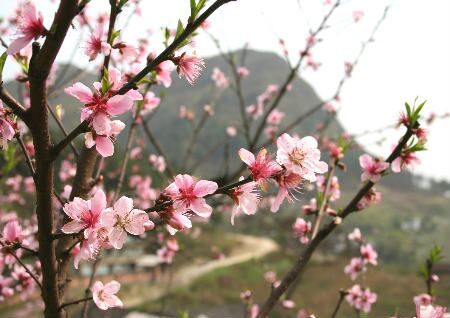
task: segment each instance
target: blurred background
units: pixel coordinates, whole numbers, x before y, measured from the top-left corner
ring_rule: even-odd
[[[355,226],[360,228],[367,241],[373,243],[379,254],[379,266],[370,269],[362,279],[379,297],[369,317],[384,317],[398,313],[402,316],[414,315],[413,296],[425,291],[425,284],[417,272],[434,244],[443,246],[445,258],[436,270],[441,279],[436,285],[437,302],[442,305],[450,305],[450,127],[447,115],[450,109],[450,2],[442,0],[401,0],[391,1],[351,0],[342,2],[317,38],[318,42],[311,51],[312,64],[301,65],[289,92],[284,96],[277,109],[285,114],[277,129],[282,130],[292,121],[312,109],[317,110],[290,131],[301,136],[312,135],[331,141],[342,135],[353,137],[355,144],[345,158],[346,170],[338,172],[342,196],[333,206],[337,209],[346,205],[360,186],[359,155],[366,152],[385,158],[403,132],[395,127],[404,103],[427,100],[424,112],[428,134],[427,151],[419,154],[421,164],[399,175],[389,175],[376,187],[383,195],[382,202],[349,218],[319,250],[297,288],[290,297],[295,303],[295,309],[277,308],[272,317],[295,317],[298,309],[306,309],[320,317],[329,316],[338,298],[339,288],[350,288],[354,284],[342,269],[359,251],[345,239]],[[148,122],[174,168],[192,167],[196,176],[213,179],[231,175],[241,165],[236,151],[246,143],[239,127],[240,117],[236,94],[230,89],[217,91],[211,78],[216,67],[231,79],[233,71],[221,52],[249,70],[249,75],[241,82],[245,105],[252,105],[269,85],[282,85],[290,71],[288,62],[296,64],[310,31],[317,28],[331,7],[325,0],[238,0],[225,6],[210,18],[208,28],[199,32],[193,50],[206,61],[206,69],[193,88],[172,74],[174,82],[170,88],[157,88],[153,91],[164,100]],[[129,242],[133,247],[117,255],[108,255],[98,270],[101,275],[116,277],[123,283],[121,295],[128,309],[109,311],[104,317],[147,317],[151,314],[162,317],[241,317],[245,307],[240,299],[240,292],[250,290],[256,303],[264,301],[271,287],[264,279],[265,272],[274,271],[281,279],[303,247],[292,235],[292,224],[315,194],[314,185],[305,184],[295,204],[285,204],[275,215],[263,206],[255,216],[241,216],[232,227],[228,207],[219,207],[207,224],[196,223],[190,232],[177,234],[180,250],[172,264],[163,264],[155,254],[155,239]],[[119,24],[123,37],[132,44],[146,36],[153,51],[159,52],[163,48],[161,27],[176,28],[178,18],[185,22],[189,15],[189,1],[185,0],[140,1],[138,11],[132,5],[122,14]],[[89,35],[75,26],[64,45],[58,62],[65,75],[59,84],[80,81],[89,86],[97,77],[97,63],[88,63],[79,42]],[[62,105],[64,124],[71,129],[78,124],[79,105],[61,91],[61,86],[52,99],[52,105]],[[136,159],[127,172],[128,177],[138,174],[151,176],[151,187],[157,189],[168,183],[165,176]],[[202,121],[205,103],[214,106],[214,115],[202,124],[189,164],[183,161],[189,139]],[[113,173],[120,163],[127,135],[123,133],[117,144],[117,155],[106,161],[111,173],[105,180],[105,187],[114,186],[117,176]],[[7,317],[19,317],[36,313],[37,302],[30,302],[28,306],[13,304],[1,308]],[[19,92],[19,85],[14,80],[20,69],[12,63],[6,63],[4,81],[11,92]],[[73,292],[81,294],[91,269],[88,264],[83,264]],[[57,5],[48,1],[35,1],[49,22]],[[89,15],[106,12],[108,1],[91,0]],[[2,2],[0,16],[6,20],[15,11],[16,1]],[[331,99],[336,108],[336,114],[316,107]],[[355,312],[345,303],[339,317],[351,317]],[[358,63],[347,78],[345,63],[353,63],[356,58]],[[148,145],[141,130],[136,145]],[[236,137],[226,133],[230,126],[238,128]],[[180,106],[184,106],[191,115],[180,115]],[[131,193],[136,190],[129,184],[124,192]],[[154,146],[149,146],[147,155],[155,153]],[[338,89],[340,101],[332,100]],[[103,317],[101,313],[91,312],[92,317]],[[346,84],[338,88],[343,77]]]

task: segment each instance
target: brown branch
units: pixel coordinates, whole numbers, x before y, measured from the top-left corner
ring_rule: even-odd
[[[329,194],[331,187],[332,181],[337,163],[337,161],[336,161],[332,163],[331,168],[328,172],[326,179],[326,186],[325,190],[323,194],[323,198],[318,212],[316,221],[314,225],[312,233],[311,238],[312,239],[316,236],[319,229],[322,221],[325,214],[325,210],[328,204],[329,198]]]
[[[169,179],[173,178],[175,175],[175,171],[172,166],[167,155],[164,151],[159,143],[156,138],[151,131],[147,121],[143,119],[141,125],[146,135],[154,147],[156,151],[159,155],[163,157],[166,163],[166,167],[165,172]]]
[[[305,49],[296,65],[292,68],[286,80],[275,98],[270,106],[265,113],[257,129],[251,144],[250,145],[250,151],[254,150],[257,143],[265,126],[267,118],[270,114],[278,105],[286,92],[289,85],[294,79],[297,74],[297,72],[302,63],[304,58],[307,56],[311,49],[315,46],[315,42],[313,43],[308,43]],[[340,0],[337,0],[322,20],[320,24],[317,28],[311,35],[312,37],[316,37],[321,31],[325,29],[327,22],[336,9],[340,6]]]
[[[167,60],[174,51],[213,13],[222,6],[227,3],[232,2],[238,0],[217,0],[207,9],[193,22],[189,21],[184,31],[160,54],[154,59],[143,69],[120,89],[115,93],[118,95],[122,95],[135,87],[137,83],[153,70],[161,63]]]
[[[100,258],[97,258],[92,265],[92,270],[88,284],[85,290],[85,298],[88,298],[90,293],[90,289],[93,283],[96,272],[99,264],[101,260]],[[89,302],[84,302],[82,311],[81,312],[81,317],[83,318],[87,318],[88,310],[89,306]]]
[[[229,2],[238,1],[236,0],[218,0],[213,4],[202,14],[193,22],[189,22],[186,26],[185,30],[162,52],[154,59],[147,64],[141,71],[132,78],[117,91],[112,95],[122,95],[126,93],[130,90],[136,88],[137,83],[153,70],[161,63],[169,59],[169,58],[182,42],[188,38],[212,13],[218,9],[223,5]],[[73,133],[79,134],[83,132],[83,128],[86,123],[84,122],[77,126],[74,130],[69,136]],[[105,62],[102,71],[102,73],[105,68]],[[109,58],[107,59],[104,60],[109,62]]]
[[[47,103],[47,108],[55,121],[63,134],[67,139],[68,135],[67,131],[64,126],[62,122],[58,117],[51,106]],[[71,139],[70,144],[70,145],[74,154],[77,159],[79,155],[79,154]]]
[[[300,278],[313,253],[321,243],[338,226],[335,222],[331,222],[320,230],[307,246],[305,250],[301,254],[294,265],[284,277],[278,287],[271,290],[270,295],[262,306],[257,318],[266,318],[270,312],[277,303],[281,297],[295,280]],[[364,184],[354,197],[342,211],[339,215],[343,220],[350,214],[358,210],[357,205],[374,185],[374,182],[369,181]],[[391,163],[400,155],[402,150],[406,145],[408,141],[413,135],[413,129],[409,127],[399,143],[387,159],[386,162]],[[418,124],[414,127],[414,128],[418,128]]]
[[[0,82],[0,98],[13,112],[15,114],[23,121],[29,126],[30,124],[30,115],[26,108],[19,103],[3,86],[3,82]]]
[[[205,163],[208,158],[212,155],[220,148],[228,143],[228,141],[229,137],[227,135],[224,139],[219,142],[215,144],[208,150],[195,162],[194,163],[189,170],[192,175],[198,167],[203,163]]]
[[[120,172],[119,177],[117,184],[116,189],[112,197],[112,202],[115,202],[119,195],[124,181],[125,176],[130,155],[132,144],[133,146],[133,140],[136,130],[137,126],[137,122],[136,121],[139,117],[141,110],[142,107],[138,107],[136,111],[136,113],[133,117],[133,121],[130,128],[125,149],[124,157],[123,158],[121,162]]]
[[[89,125],[87,121],[84,121],[72,131],[63,139],[57,144],[56,145],[52,147],[51,154],[52,160],[56,160],[60,153],[64,150],[67,145],[73,145],[72,142],[79,134],[87,132],[89,129]]]
[[[337,304],[331,316],[331,318],[336,318],[337,314],[339,311],[342,303],[344,299],[347,294],[347,292],[342,289],[339,292],[339,299]]]
[[[16,136],[16,140],[17,140],[20,147],[25,157],[25,160],[28,167],[30,171],[32,177],[35,178],[35,169],[32,162],[25,145],[19,133]]]
[[[36,283],[41,290],[42,291],[43,291],[43,287],[41,283],[38,279],[22,261],[13,251],[8,251],[5,253],[7,253],[13,257],[25,270]],[[1,245],[5,248],[10,248],[3,243],[3,242],[0,242]]]
[[[186,151],[183,157],[182,162],[182,166],[181,171],[185,170],[191,157],[198,137],[201,130],[204,126],[206,122],[210,117],[210,116],[205,110],[199,122],[196,127],[195,127],[190,140],[187,146]]]
[[[76,305],[83,302],[88,302],[94,299],[92,298],[94,297],[86,297],[77,300],[65,303],[60,306],[60,309],[62,309],[68,306],[75,305]]]

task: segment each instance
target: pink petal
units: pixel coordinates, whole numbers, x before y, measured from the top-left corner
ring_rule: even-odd
[[[199,216],[202,217],[206,218],[210,217],[210,216],[212,212],[212,207],[207,204],[205,199],[201,198],[198,198],[191,201],[191,207],[190,205],[191,210]]]
[[[107,101],[106,105],[107,111],[109,114],[114,116],[116,115],[120,115],[131,109],[133,105],[133,101],[128,97],[123,95],[116,95]]]
[[[120,289],[121,284],[118,282],[114,280],[104,285],[103,289],[104,291],[105,292],[109,294],[116,294]]]
[[[278,211],[280,206],[284,200],[288,195],[287,189],[282,187],[279,190],[276,197],[271,206],[271,212],[276,212]]]
[[[399,157],[393,161],[391,165],[391,168],[394,173],[398,173],[401,172],[401,165],[402,161],[401,157]]]
[[[88,202],[80,198],[76,197],[73,201],[65,204],[63,208],[63,211],[72,219],[79,219],[79,218],[83,212],[89,211],[89,206]]]
[[[203,197],[206,195],[214,193],[218,188],[218,187],[217,183],[211,181],[203,180],[199,180],[195,185],[193,190],[193,194],[198,197]]]
[[[289,135],[286,133],[284,133],[284,134],[277,138],[277,146],[279,150],[282,150],[288,152],[293,148],[294,148],[295,144],[294,138]]]
[[[238,154],[240,158],[243,162],[249,166],[253,165],[253,164],[255,161],[255,156],[249,151],[243,148],[241,148],[238,152]]]
[[[87,148],[91,148],[96,144],[94,139],[93,138],[93,134],[90,132],[89,132],[85,134],[85,145]]]
[[[25,36],[15,39],[8,47],[7,52],[8,55],[12,55],[17,53],[23,48],[26,46],[32,41],[33,37]]]
[[[143,100],[143,97],[141,93],[137,90],[131,89],[133,90],[129,90],[125,95],[126,96],[132,100],[134,101]]]
[[[97,136],[96,141],[95,139],[96,145],[96,149],[99,154],[103,157],[109,157],[113,155],[114,151],[114,147],[112,141],[107,137]]]
[[[114,211],[118,214],[122,216],[124,216],[128,214],[133,208],[133,201],[132,199],[125,196],[122,196],[122,197],[118,199],[114,205]]]
[[[70,95],[76,98],[81,102],[84,104],[87,104],[93,101],[93,96],[91,91],[88,87],[83,84],[79,82],[77,82],[71,86],[64,89],[65,92]]]
[[[135,209],[130,213],[129,217],[131,218],[131,222],[130,223],[126,225],[125,230],[129,233],[133,235],[140,235],[144,233],[145,229],[144,225],[149,219],[149,218],[146,212],[141,210]]]
[[[182,175],[180,174],[175,177],[175,182],[176,186],[180,189],[184,189],[185,190],[189,189],[193,186],[194,182],[193,178],[189,175],[186,174]]]
[[[121,228],[116,227],[112,229],[112,230],[109,234],[109,240],[112,246],[117,249],[121,249],[123,246],[123,245],[127,238],[127,233]]]
[[[73,233],[77,233],[84,229],[86,226],[86,224],[84,222],[76,220],[73,220],[63,226],[61,230],[64,233],[68,233],[66,234]]]
[[[314,137],[310,136],[306,136],[300,140],[306,147],[314,149],[318,147],[318,145],[317,141]]]
[[[109,136],[111,131],[111,121],[109,117],[104,113],[99,113],[94,116],[92,123],[94,129],[97,134],[98,135],[102,135]]]
[[[101,218],[101,224],[107,228],[111,228],[114,226],[115,226],[117,219],[116,220],[116,215],[113,209],[109,208],[102,213]]]
[[[125,128],[125,124],[122,121],[118,120],[113,120],[115,121],[111,121],[111,129],[110,134],[114,136],[116,136]]]
[[[101,49],[102,53],[106,56],[110,54],[111,50],[111,48],[110,44],[106,43],[107,42],[102,42],[101,45]]]
[[[106,208],[106,196],[103,190],[102,189],[98,189],[91,201],[91,211],[95,213],[96,214],[100,214],[100,212]]]
[[[367,169],[373,162],[373,161],[370,155],[366,154],[359,156],[359,161],[360,165],[363,169]]]
[[[123,304],[121,300],[115,295],[107,295],[109,296],[105,297],[105,301],[109,308],[116,307],[123,307]]]

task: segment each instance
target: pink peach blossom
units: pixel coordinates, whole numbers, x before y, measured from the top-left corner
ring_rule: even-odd
[[[363,17],[364,16],[364,12],[360,10],[356,10],[352,12],[352,16],[355,23],[360,21]]]
[[[354,280],[356,279],[361,272],[365,272],[366,270],[365,264],[361,258],[357,257],[358,258],[352,258],[350,264],[345,267],[344,270],[345,273],[350,275],[351,279]]]
[[[109,241],[114,248],[121,249],[127,238],[127,233],[134,235],[142,235],[145,231],[144,224],[149,221],[149,217],[146,212],[138,209],[134,209],[133,200],[125,196],[123,196],[115,202],[113,209],[110,208],[104,211],[101,217],[101,222],[103,226],[111,229],[108,236]]]
[[[271,156],[267,154],[267,149],[261,149],[256,157],[250,152],[242,147],[238,153],[240,158],[248,167],[252,175],[254,181],[259,183],[261,187],[261,185],[266,179],[271,177],[278,172],[281,171],[281,167],[274,161],[272,160]]]
[[[310,241],[308,236],[311,232],[312,228],[311,222],[307,221],[306,221],[302,218],[297,218],[295,222],[292,227],[294,237],[298,238],[302,244],[306,244]]]
[[[64,225],[61,230],[65,233],[76,233],[83,231],[85,240],[89,237],[97,230],[100,225],[100,220],[106,208],[106,195],[100,188],[91,199],[87,201],[75,196],[74,200],[64,205],[63,210],[72,220]]]
[[[213,70],[211,78],[215,83],[216,87],[221,88],[227,88],[229,85],[229,80],[226,76],[220,69],[216,67]]]
[[[267,122],[270,124],[275,125],[279,125],[285,116],[285,113],[278,110],[279,109],[274,109],[268,116],[267,118]]]
[[[3,105],[3,104],[0,100],[0,149],[5,149],[7,141],[9,141],[13,139],[16,133],[16,130],[12,121],[7,114],[7,112]]]
[[[312,182],[316,181],[316,173],[325,173],[328,169],[328,165],[324,162],[320,161],[320,150],[317,149],[318,145],[316,139],[310,136],[300,139],[295,137],[291,137],[289,134],[285,133],[277,139],[277,162],[282,165],[288,170],[299,175],[303,178]]]
[[[167,229],[171,235],[174,235],[177,231],[181,231],[192,227],[192,223],[190,219],[182,212],[178,212],[173,206],[169,206],[159,213],[159,215],[167,224]]]
[[[18,221],[10,221],[4,226],[2,234],[4,241],[5,239],[7,243],[19,242],[20,243],[24,238],[24,233]]]
[[[439,306],[435,306],[429,305],[426,306],[416,305],[416,312],[417,318],[444,318],[448,317],[446,314],[447,309],[443,307]]]
[[[247,77],[250,73],[251,72],[247,69],[249,68],[244,67],[240,66],[242,67],[238,67],[237,71],[238,75],[242,78]]]
[[[329,200],[331,201],[335,201],[339,199],[340,197],[340,187],[339,183],[338,178],[337,176],[333,176],[330,183],[329,192]],[[319,192],[325,192],[326,186],[326,182],[327,182],[325,177],[321,175],[317,176],[317,188]]]
[[[85,48],[85,54],[89,57],[89,61],[94,60],[100,52],[106,56],[110,54],[111,50],[111,46],[107,42],[106,35],[107,35],[104,29],[104,24],[98,24],[94,30],[89,37],[85,42],[84,50]]]
[[[377,191],[376,190],[375,188],[371,188],[367,193],[361,200],[362,201],[358,202],[357,207],[360,211],[361,210],[373,204],[379,203],[381,200],[381,193]]]
[[[32,40],[44,35],[44,31],[43,18],[42,13],[37,10],[34,2],[30,1],[20,10],[20,14],[18,18],[17,29],[17,38],[8,46],[7,53],[8,55],[12,55],[17,53],[23,48],[29,44]]]
[[[366,245],[362,245],[360,249],[361,255],[365,263],[367,264],[369,263],[376,266],[377,264],[378,253],[375,250],[372,246],[371,244],[364,244]]]
[[[357,242],[361,242],[362,238],[362,236],[361,232],[359,228],[355,228],[352,232],[348,234],[348,240]]]
[[[259,199],[258,195],[255,191],[255,187],[257,186],[257,182],[250,182],[245,184],[244,184],[233,189],[230,194],[233,200],[235,205],[233,207],[231,219],[231,224],[234,225],[234,220],[235,216],[239,214],[241,211],[248,215],[252,215],[256,213],[257,208],[257,204]],[[240,181],[245,178],[241,177]]]
[[[381,177],[381,173],[386,170],[389,166],[389,163],[385,162],[381,162],[377,160],[374,160],[370,155],[366,154],[359,156],[360,167],[361,166],[363,170],[363,172],[361,176],[361,181],[364,182],[368,180],[369,180],[375,183],[379,181]]]
[[[143,115],[154,111],[159,105],[161,101],[161,98],[157,97],[153,92],[150,91],[146,93],[143,100],[143,107],[141,113]]]
[[[212,214],[212,207],[208,205],[203,197],[207,195],[212,194],[217,190],[218,186],[215,182],[204,180],[200,180],[197,182],[189,175],[186,174],[182,175],[180,174],[175,177],[175,181],[168,186],[164,191],[174,202],[173,205],[178,212],[192,211],[199,216],[207,218]]]
[[[305,215],[308,215],[313,213],[317,213],[318,211],[317,202],[316,198],[311,198],[310,201],[309,205],[304,205],[302,206],[302,210]]]
[[[162,83],[166,88],[170,87],[172,82],[170,74],[173,69],[173,63],[170,61],[165,61],[161,63],[155,68],[155,70],[157,74],[156,78],[158,82],[158,83]]]
[[[202,69],[204,68],[205,64],[204,60],[194,55],[189,55],[184,52],[177,60],[177,72],[180,78],[185,77],[189,84],[193,85],[197,79],[201,74]]]
[[[113,141],[120,132],[125,128],[125,124],[118,120],[114,120],[110,122],[110,131],[102,135],[98,134],[94,132],[89,132],[85,134],[85,145],[87,148],[91,148],[95,145],[98,153],[103,157],[111,157],[114,153],[114,146]]]
[[[14,292],[13,288],[9,287],[12,285],[13,281],[13,279],[9,277],[4,277],[0,275],[0,301],[2,301],[6,298],[11,296],[15,293]]]
[[[362,291],[359,302],[356,304],[355,308],[361,310],[365,313],[369,313],[371,310],[372,305],[377,301],[377,294],[372,292],[371,292],[369,288],[366,288]]]
[[[120,283],[114,280],[104,285],[101,281],[97,281],[93,284],[92,291],[94,303],[96,304],[99,309],[104,310],[115,307],[123,307],[122,301],[115,295],[120,289]]]
[[[289,171],[284,172],[284,173],[276,175],[274,179],[277,184],[279,188],[278,192],[271,206],[271,212],[277,212],[279,209],[284,199],[288,199],[291,203],[295,197],[292,192],[295,191],[299,191],[300,184],[302,180],[301,176],[297,174],[293,173]]]
[[[428,294],[423,294],[425,293],[417,295],[413,299],[415,304],[417,305],[424,306],[428,306],[432,304],[432,297]]]
[[[398,173],[410,166],[413,166],[420,163],[420,159],[417,157],[415,153],[410,151],[406,149],[401,152],[400,156],[395,159],[392,163],[391,168],[394,173]]]

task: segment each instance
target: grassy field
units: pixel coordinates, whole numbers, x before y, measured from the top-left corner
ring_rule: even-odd
[[[166,307],[175,312],[203,309],[210,307],[231,305],[240,303],[239,292],[248,289],[253,291],[256,302],[263,302],[269,291],[269,287],[263,278],[264,273],[269,270],[275,271],[281,276],[291,265],[291,260],[281,253],[274,253],[264,259],[257,261],[251,261],[241,265],[217,270],[197,280],[189,288],[173,289],[166,299]],[[364,279],[367,285],[380,296],[369,317],[388,317],[396,312],[405,317],[412,317],[414,313],[413,296],[424,291],[424,284],[415,272],[415,267],[403,268],[388,266],[389,267],[371,268]],[[292,298],[297,304],[296,309],[306,308],[319,317],[329,317],[337,301],[339,288],[349,288],[353,284],[347,276],[343,274],[343,268],[347,262],[346,258],[327,262],[316,262],[311,263],[302,279],[300,286]],[[438,304],[448,304],[450,300],[450,276],[442,277],[440,284],[436,285]],[[344,302],[339,317],[357,317],[354,311]],[[160,301],[141,305],[138,309],[148,311],[154,311],[160,309]],[[295,317],[294,312],[290,312],[278,307],[272,317]]]

